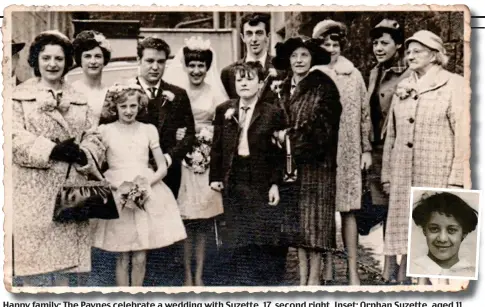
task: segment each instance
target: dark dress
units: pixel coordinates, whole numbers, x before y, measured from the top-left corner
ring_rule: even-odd
[[[289,133],[294,157],[298,173],[298,179],[293,190],[288,191],[287,196],[289,200],[285,211],[285,232],[291,245],[318,250],[324,250],[336,247],[335,203],[336,185],[336,160],[340,114],[342,110],[338,89],[330,77],[320,71],[316,70],[299,82],[292,95],[290,95],[291,79],[287,78],[283,84],[281,106],[285,109],[289,124]],[[297,231],[292,222],[298,219]]]

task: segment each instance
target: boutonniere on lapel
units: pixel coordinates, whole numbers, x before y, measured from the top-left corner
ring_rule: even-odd
[[[45,90],[41,90],[37,96],[38,101],[42,102],[41,110],[45,112],[51,112],[57,109],[63,113],[67,111],[70,107],[70,103],[67,99],[63,98],[63,92],[55,92],[51,89],[47,89]]]
[[[403,83],[399,84],[396,90],[395,94],[402,100],[406,99],[409,97],[415,100],[418,98],[418,94],[416,90],[416,89],[413,88],[411,84],[406,82],[407,83]]]
[[[270,86],[271,91],[272,91],[277,94],[278,98],[281,99],[281,92],[282,88],[283,80],[274,80]]]
[[[164,90],[162,93],[162,100],[163,98],[162,104],[162,108],[168,101],[172,102],[174,100],[175,96],[176,95],[172,92],[167,90]]]
[[[225,113],[224,117],[225,117],[226,120],[230,120],[231,118],[234,119],[235,122],[239,124],[239,123],[238,119],[234,116],[235,112],[235,109],[233,108],[229,108]]]

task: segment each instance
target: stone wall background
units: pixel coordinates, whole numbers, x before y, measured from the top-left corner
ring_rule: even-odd
[[[384,18],[389,18],[397,20],[404,28],[405,32],[405,37],[409,37],[419,30],[428,30],[433,32],[443,39],[447,53],[450,58],[448,68],[451,71],[463,75],[463,48],[464,26],[464,17],[462,12],[425,12],[420,11],[416,12],[302,12],[291,12],[287,13],[287,22],[285,26],[285,37],[287,38],[298,34],[311,36],[313,28],[317,23],[325,19],[331,19],[345,23],[348,28],[348,43],[344,48],[342,54],[354,63],[354,64],[362,73],[366,81],[370,70],[376,63],[372,51],[372,44],[369,38],[369,31]]]

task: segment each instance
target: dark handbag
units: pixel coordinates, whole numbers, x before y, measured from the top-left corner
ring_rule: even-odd
[[[115,219],[119,218],[119,214],[116,205],[109,183],[105,181],[98,181],[90,180],[86,182],[78,184],[64,184],[60,189],[57,195],[56,200],[53,217],[53,221],[61,223],[80,222],[86,221],[93,218],[102,219]],[[97,168],[103,178],[100,168],[95,158],[91,155]],[[72,164],[70,164],[66,175],[66,180],[68,180]]]
[[[373,227],[385,221],[387,217],[388,211],[388,206],[382,205],[373,205],[371,191],[367,177],[367,172],[363,170],[362,177],[363,188],[362,197],[362,201],[361,208],[355,211],[355,216],[357,224],[358,232],[361,235],[368,235]]]

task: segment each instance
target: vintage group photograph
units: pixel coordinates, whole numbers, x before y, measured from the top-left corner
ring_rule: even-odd
[[[182,9],[157,7],[10,7],[5,10],[3,22],[4,63],[5,203],[5,278],[7,288],[16,292],[29,287],[114,288],[131,287],[178,287],[185,289],[223,287],[312,287],[381,286],[434,286],[430,280],[409,275],[408,232],[412,222],[427,229],[428,221],[410,219],[411,187],[470,189],[470,14],[467,6],[385,6],[369,8],[331,7],[258,7]]]

